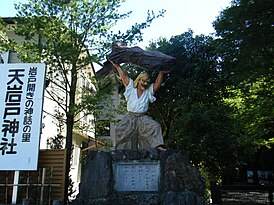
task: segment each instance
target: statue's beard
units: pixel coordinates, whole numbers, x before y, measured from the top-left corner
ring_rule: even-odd
[[[146,90],[148,87],[148,85],[141,84],[141,88],[142,90]]]

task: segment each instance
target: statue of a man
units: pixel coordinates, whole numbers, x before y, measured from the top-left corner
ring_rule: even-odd
[[[154,120],[146,114],[148,110],[149,103],[153,103],[156,99],[153,95],[160,87],[163,80],[163,76],[165,71],[160,71],[154,83],[150,84],[150,76],[146,73],[142,73],[133,81],[121,67],[120,65],[110,60],[110,61],[114,66],[117,70],[120,77],[126,89],[124,93],[125,98],[127,102],[127,109],[128,113],[123,117],[117,126],[115,132],[115,138],[116,142],[115,149],[147,150],[148,151],[152,148],[157,148],[161,150],[165,150],[163,140],[161,127],[159,123]]]

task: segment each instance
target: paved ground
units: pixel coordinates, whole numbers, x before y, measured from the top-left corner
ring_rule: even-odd
[[[224,192],[222,193],[222,197],[223,205],[269,205],[268,194],[267,192],[251,191],[243,191],[245,192],[238,191],[228,192],[230,191],[226,192]]]

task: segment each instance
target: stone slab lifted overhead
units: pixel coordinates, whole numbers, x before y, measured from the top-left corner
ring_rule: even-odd
[[[120,43],[113,43],[113,45],[112,52],[106,57],[110,60],[119,64],[124,63],[133,64],[138,66],[145,70],[150,71],[159,71],[161,70],[166,71],[170,71],[174,68],[175,58],[171,56],[165,54],[161,52],[156,50],[154,51],[146,51],[141,48],[137,46],[131,47],[127,47],[123,45]],[[104,63],[104,66],[111,66],[109,61],[108,63],[108,61]]]

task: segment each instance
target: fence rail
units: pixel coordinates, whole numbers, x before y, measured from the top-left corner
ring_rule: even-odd
[[[273,197],[274,185],[270,184],[268,185],[226,185],[218,186],[216,185],[211,187],[212,195],[212,204],[217,205],[270,205],[274,205]]]
[[[13,201],[13,192],[14,187],[17,187],[16,199],[17,203],[20,203],[27,199],[30,203],[35,204],[43,205],[45,204],[49,205],[55,200],[64,200],[64,191],[65,169],[66,150],[62,149],[63,150],[40,150],[39,155],[39,160],[38,167],[37,171],[20,171],[18,184],[14,184],[14,179],[15,171],[0,171],[0,204],[11,204]]]

